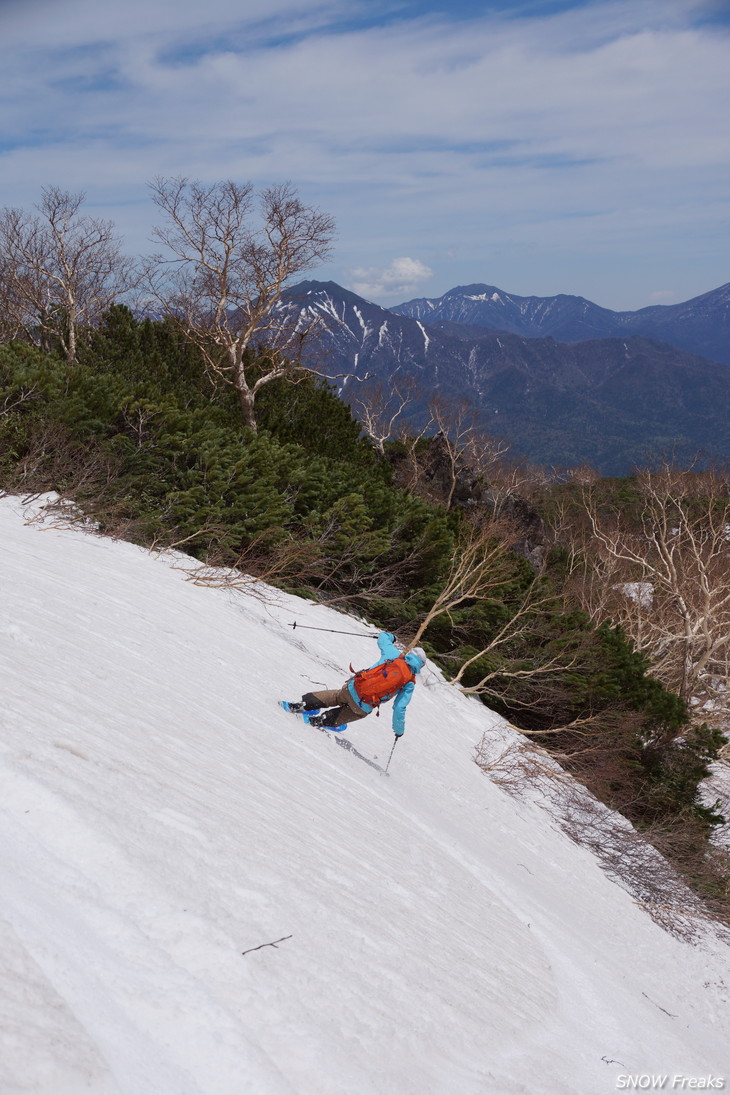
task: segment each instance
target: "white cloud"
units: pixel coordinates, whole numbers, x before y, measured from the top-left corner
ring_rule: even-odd
[[[352,7],[348,0],[316,0],[308,5],[301,0],[210,0],[203,6],[196,0],[127,0],[123,5],[106,0],[0,0],[0,19],[4,44],[26,49],[33,46],[68,49],[108,43],[121,43],[136,39],[172,42],[188,40],[192,43],[219,38],[245,25],[249,37],[253,28],[269,28],[277,20],[286,20],[287,30],[326,24]]]
[[[327,277],[345,270],[374,296],[411,293],[422,278],[392,269],[392,281],[385,278],[388,255],[420,253],[438,273],[441,291],[458,282],[487,280],[515,292],[580,292],[613,307],[630,307],[638,290],[642,304],[653,286],[670,277],[682,299],[726,281],[729,146],[726,140],[727,34],[721,27],[693,26],[694,0],[607,0],[549,17],[507,20],[492,16],[457,21],[435,16],[343,31],[343,19],[378,5],[351,0],[208,0],[129,0],[127,7],[90,0],[27,0],[0,19],[1,204],[30,204],[46,182],[84,190],[136,240],[147,236],[154,211],[146,204],[144,182],[156,174],[183,174],[207,180],[231,176],[260,183],[291,179],[305,198],[337,216],[340,248]]]
[[[356,268],[352,271],[349,286],[353,291],[366,298],[384,298],[400,297],[413,292],[420,284],[433,276],[433,271],[420,260],[407,257],[399,257],[393,259],[385,269],[367,268]]]
[[[678,298],[677,292],[673,290],[659,290],[649,293],[649,299],[655,303],[660,303],[676,301]]]

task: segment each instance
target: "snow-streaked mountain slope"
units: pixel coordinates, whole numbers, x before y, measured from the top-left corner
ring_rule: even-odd
[[[730,365],[730,282],[680,304],[648,306],[637,311],[615,312],[601,307],[581,297],[562,294],[550,297],[523,297],[508,293],[491,285],[477,284],[455,287],[439,298],[419,298],[394,307],[391,311],[433,324],[442,321],[481,326],[532,338],[549,336],[567,342],[589,339],[620,338],[631,334],[659,340],[718,362]]]
[[[428,668],[409,708],[406,735],[396,748],[389,778],[276,707],[278,696],[296,696],[310,684],[332,684],[377,656],[368,628],[327,609],[272,591],[266,601],[186,582],[190,560],[160,556],[81,532],[30,525],[18,499],[0,499],[0,846],[2,894],[0,909],[0,1091],[5,1095],[425,1095],[597,1095],[615,1091],[621,1076],[649,1073],[730,1079],[729,955],[718,941],[692,947],[666,934],[535,806],[506,796],[471,761],[483,732],[505,726],[476,701],[460,696]],[[361,754],[385,763],[392,741],[388,717],[371,717],[346,733]],[[361,632],[363,638],[291,629],[294,622]]]
[[[378,388],[391,393],[394,383],[410,393],[399,422],[418,432],[429,420],[435,395],[451,403],[471,403],[483,431],[508,441],[514,452],[541,464],[567,466],[589,463],[604,475],[626,476],[655,457],[659,461],[670,447],[676,460],[692,466],[700,455],[710,463],[725,463],[730,452],[730,372],[727,367],[626,330],[618,337],[588,339],[588,329],[579,342],[563,343],[552,337],[528,337],[447,321],[435,323],[424,311],[411,318],[377,306],[331,282],[307,281],[289,291],[286,307],[298,310],[305,325],[321,321],[323,327],[306,352],[313,367],[337,378],[341,396],[362,416],[361,400],[379,402]],[[382,408],[386,421],[396,408],[385,400]],[[347,375],[375,382],[363,387]]]

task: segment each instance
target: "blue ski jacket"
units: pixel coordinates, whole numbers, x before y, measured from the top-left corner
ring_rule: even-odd
[[[412,696],[415,686],[414,682],[407,682],[395,695],[393,706],[392,727],[396,736],[402,736],[405,729],[405,710]],[[386,661],[400,657],[401,653],[395,644],[395,636],[390,633],[381,632],[377,640],[381,655],[372,668]],[[357,706],[366,713],[372,712],[373,707],[360,699],[357,694],[354,685],[354,677],[347,682],[348,689]],[[416,676],[423,666],[423,661],[414,652],[405,655],[405,660]]]

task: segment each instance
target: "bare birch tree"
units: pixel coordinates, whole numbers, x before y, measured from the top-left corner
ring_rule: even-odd
[[[155,229],[154,235],[167,252],[153,257],[147,267],[147,286],[158,307],[178,324],[186,336],[199,348],[210,371],[236,389],[244,424],[256,431],[255,401],[261,387],[280,377],[291,380],[310,372],[301,362],[302,347],[321,322],[300,309],[284,305],[281,295],[292,279],[328,257],[334,233],[334,219],[301,201],[288,183],[266,188],[257,198],[252,184],[227,181],[204,185],[181,178],[158,178],[151,186],[154,201],[165,215],[165,224]],[[258,346],[266,347],[266,366],[252,364],[249,351]]]
[[[501,518],[466,524],[454,547],[450,569],[442,588],[423,617],[407,649],[416,647],[432,625],[445,616],[453,625],[454,614],[475,605],[499,603],[508,609],[508,617],[479,643],[479,648],[467,657],[458,654],[459,669],[447,682],[465,693],[504,698],[507,689],[512,689],[511,702],[520,707],[539,707],[556,679],[577,662],[577,653],[565,645],[553,650],[543,639],[537,641],[545,613],[558,608],[560,598],[545,589],[537,577],[523,590],[515,590],[516,568],[512,549],[521,532],[511,521]],[[464,683],[468,674],[473,683]]]
[[[511,539],[507,527],[502,527],[467,524],[456,543],[453,551],[449,573],[440,592],[424,616],[408,646],[408,651],[417,646],[431,624],[444,615],[450,618],[453,612],[464,607],[470,602],[496,598],[514,579],[514,560],[510,557]]]
[[[643,471],[637,479],[641,511],[637,522],[629,519],[625,512],[599,507],[594,489],[586,488],[583,498],[590,529],[583,553],[584,576],[578,590],[595,621],[609,620],[620,625],[651,662],[651,673],[685,700],[699,720],[718,716],[730,727],[730,477],[713,472],[699,473],[678,472],[667,466],[657,472]]]
[[[451,509],[460,474],[466,473],[473,478],[483,476],[496,461],[507,452],[508,446],[484,434],[480,426],[477,409],[465,401],[451,401],[437,394],[429,404],[431,422],[437,431],[436,436],[441,441],[442,465],[446,472],[444,485],[446,496],[444,500],[447,509]]]
[[[369,382],[352,401],[352,408],[363,429],[380,455],[384,455],[386,442],[393,439],[399,435],[398,421],[412,400],[415,387],[415,379],[411,377],[402,377],[395,375],[391,378],[387,388],[380,382]]]
[[[406,447],[406,456],[399,474],[401,485],[430,501],[437,501],[450,509],[454,503],[460,483],[487,485],[495,475],[502,482],[504,478],[504,459],[509,449],[507,442],[486,434],[480,424],[478,411],[465,400],[451,400],[437,393],[428,403],[428,417],[417,434],[400,436]],[[399,386],[396,401],[384,402],[382,411],[375,407],[374,421],[376,429],[392,429],[394,422],[406,404]],[[397,411],[390,422],[386,412],[391,406]],[[430,441],[426,447],[422,443],[427,437]]]
[[[0,215],[0,305],[4,313],[4,337],[23,337],[47,351],[58,344],[69,365],[76,361],[79,334],[82,329],[92,327],[117,299],[133,285],[133,262],[122,254],[114,226],[110,221],[89,217],[80,213],[86,195],[66,192],[56,187],[43,188],[37,215],[15,208],[5,208]]]
[[[538,682],[557,676],[576,663],[576,656],[571,652],[546,653],[542,646],[533,641],[538,628],[541,613],[556,606],[557,600],[554,594],[542,594],[539,582],[535,580],[514,606],[514,610],[502,627],[489,637],[481,649],[464,661],[456,674],[448,683],[459,687],[464,693],[486,695],[497,698],[503,696],[506,682],[529,682],[533,693]],[[489,662],[489,668],[481,674],[479,680],[468,686],[462,683],[465,674],[477,662]],[[517,646],[531,649],[530,657],[515,657],[509,652]],[[526,701],[512,700],[520,706],[530,706],[535,700]]]

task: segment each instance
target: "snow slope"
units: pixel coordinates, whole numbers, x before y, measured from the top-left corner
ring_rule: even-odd
[[[418,687],[387,779],[354,754],[275,707],[279,696],[296,697],[311,684],[337,684],[352,664],[371,664],[377,652],[364,624],[274,591],[264,600],[191,584],[180,556],[155,557],[131,545],[72,530],[30,525],[19,499],[0,499],[0,878],[0,1092],[4,1095],[555,1095],[600,1095],[641,1074],[716,1078],[730,1086],[729,952],[719,941],[693,947],[666,934],[533,804],[509,798],[471,760],[484,730],[504,728],[480,703],[457,694],[429,667]],[[346,732],[359,753],[383,765],[392,743],[388,717],[372,717]],[[362,638],[291,629],[293,623],[353,630]]]

